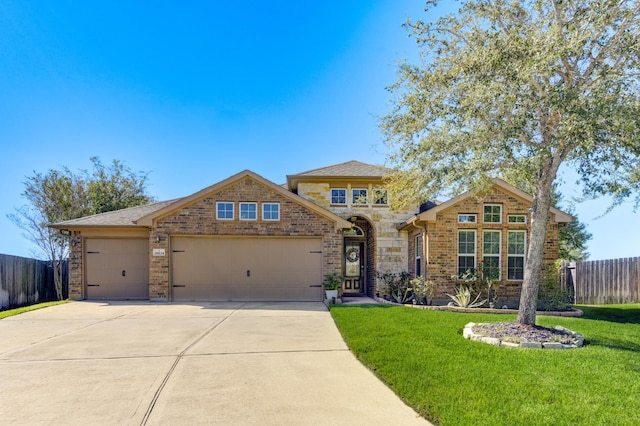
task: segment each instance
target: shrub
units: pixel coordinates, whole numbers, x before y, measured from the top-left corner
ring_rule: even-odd
[[[379,272],[377,273],[378,279],[382,281],[381,288],[394,302],[402,304],[410,302],[414,297],[410,283],[410,274],[404,271],[399,273],[385,272],[383,273]]]
[[[430,305],[432,302],[435,290],[435,283],[432,281],[427,281],[422,277],[416,277],[410,281],[410,287],[413,294],[415,303],[423,305]]]
[[[562,283],[559,264],[554,266],[548,266],[542,275],[538,296],[539,305],[543,309],[549,311],[558,311],[567,310],[571,304],[571,293]]]

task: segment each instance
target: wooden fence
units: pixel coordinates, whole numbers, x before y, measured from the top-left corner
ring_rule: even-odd
[[[573,284],[576,304],[609,304],[640,303],[639,289],[640,285],[640,257],[580,262],[566,264],[566,279],[569,287]]]
[[[53,275],[53,269],[50,262],[26,258],[0,254],[0,310],[8,309],[57,299],[57,295]],[[68,278],[68,271],[66,261],[63,266],[63,298],[67,298]]]

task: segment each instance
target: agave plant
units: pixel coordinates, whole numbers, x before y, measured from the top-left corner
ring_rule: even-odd
[[[452,299],[456,306],[464,308],[470,308],[479,307],[483,305],[487,302],[487,299],[479,301],[481,294],[478,294],[472,302],[472,295],[471,291],[468,286],[461,285],[460,287],[456,288],[456,294],[454,295],[447,293],[446,294]]]

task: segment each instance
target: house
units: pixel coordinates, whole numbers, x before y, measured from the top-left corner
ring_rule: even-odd
[[[492,191],[479,200],[472,191],[441,204],[430,203],[422,209],[395,211],[390,209],[383,179],[387,171],[382,167],[352,161],[287,176],[286,185],[278,185],[250,171],[244,171],[186,197],[57,223],[51,227],[70,231],[70,260],[69,297],[73,299],[147,299],[153,301],[320,301],[323,297],[321,285],[324,275],[335,272],[344,275],[343,294],[372,296],[381,291],[375,273],[408,271],[435,281],[438,285],[438,297],[452,288],[451,276],[464,268],[476,267],[481,259],[500,270],[499,278],[509,289],[511,297],[519,294],[528,228],[528,209],[531,205],[531,196],[497,179]],[[545,260],[553,263],[558,251],[558,226],[571,220],[571,216],[554,209],[551,214]]]

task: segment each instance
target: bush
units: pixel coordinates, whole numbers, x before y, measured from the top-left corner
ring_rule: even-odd
[[[410,274],[404,271],[399,273],[384,272],[384,273],[377,272],[378,279],[382,281],[381,288],[385,294],[389,296],[392,301],[402,304],[410,302],[414,297],[411,285],[410,284]]]
[[[414,296],[414,302],[421,305],[431,305],[435,291],[435,283],[432,281],[427,281],[422,277],[417,277],[409,281],[411,290]]]
[[[559,265],[549,266],[543,274],[541,280],[538,297],[540,308],[549,311],[560,311],[569,309],[571,304],[571,292],[562,283]]]

